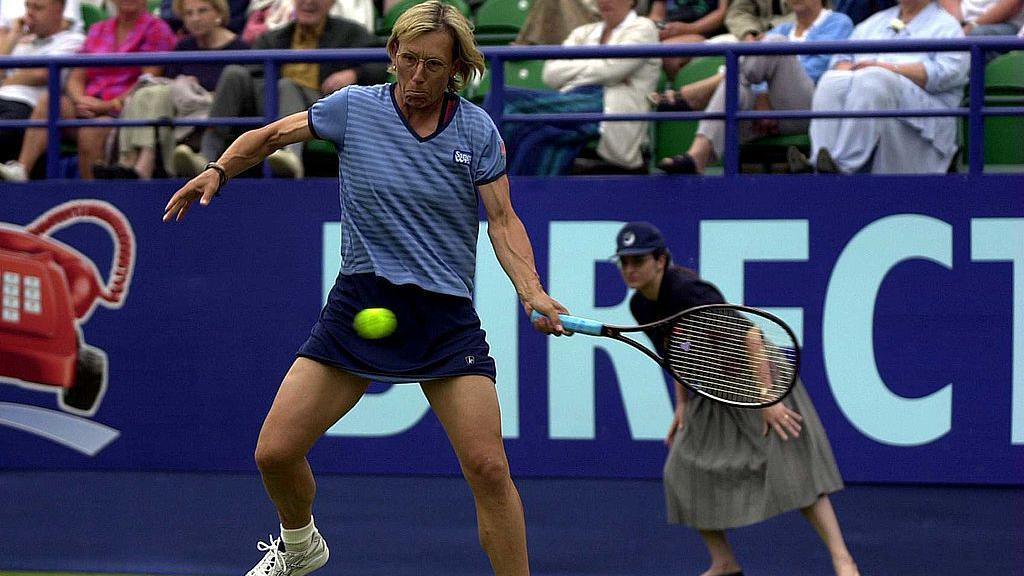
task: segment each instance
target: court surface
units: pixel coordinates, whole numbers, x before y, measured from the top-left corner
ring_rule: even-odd
[[[256,474],[137,473],[133,472],[0,472],[0,527],[0,576],[19,570],[82,571],[92,573],[242,575],[259,557],[255,543],[278,529]],[[970,574],[1024,576],[1024,490],[1017,488],[891,486],[853,485],[832,498],[848,542],[865,576],[936,576]],[[478,545],[471,495],[460,478],[320,476],[316,520],[332,548],[331,562],[316,575],[450,576],[490,574],[489,566]],[[696,533],[665,524],[660,481],[637,480],[518,479],[526,511],[533,574],[545,576],[594,575],[698,575],[705,567],[706,555]],[[796,511],[761,524],[731,532],[731,539],[748,576],[767,575],[792,576],[831,574],[829,559],[811,529]]]

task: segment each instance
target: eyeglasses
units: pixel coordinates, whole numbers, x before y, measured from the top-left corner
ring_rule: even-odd
[[[435,75],[442,73],[447,69],[448,64],[442,60],[437,58],[421,58],[409,52],[402,52],[397,55],[397,66],[407,71],[414,71],[421,61],[424,65],[424,69],[428,74]]]

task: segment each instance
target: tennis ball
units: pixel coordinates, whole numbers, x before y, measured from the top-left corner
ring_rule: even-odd
[[[395,330],[397,326],[397,320],[395,314],[390,310],[386,308],[368,308],[360,311],[354,316],[353,326],[359,336],[365,339],[378,339],[386,337],[392,334]]]

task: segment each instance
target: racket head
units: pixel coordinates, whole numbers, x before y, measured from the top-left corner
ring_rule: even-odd
[[[793,331],[778,317],[759,309],[729,304],[713,304],[693,308],[672,319],[666,336],[664,364],[674,377],[696,393],[717,401],[738,407],[761,408],[774,404],[785,398],[796,383],[800,364],[800,348]]]

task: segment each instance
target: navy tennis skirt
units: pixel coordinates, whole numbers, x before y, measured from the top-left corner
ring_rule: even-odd
[[[486,336],[470,299],[431,292],[412,284],[396,285],[370,273],[349,275],[339,274],[310,336],[297,352],[297,356],[306,357],[379,382],[392,383],[417,382],[463,375],[483,375],[495,381],[495,362],[490,356]],[[365,308],[387,308],[393,311],[397,319],[397,328],[391,335],[378,339],[365,339],[358,336],[353,326],[354,315]]]

